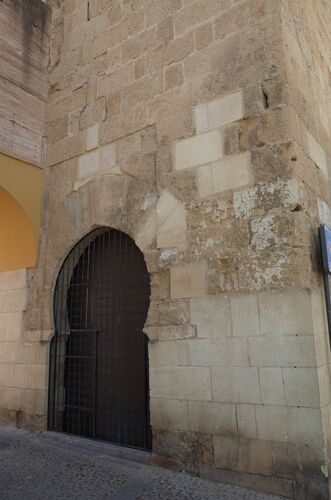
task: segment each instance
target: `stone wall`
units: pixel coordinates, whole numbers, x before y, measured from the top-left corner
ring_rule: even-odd
[[[26,308],[28,291],[27,286],[27,271],[24,269],[0,273],[0,418],[2,424],[14,424],[18,426],[35,429],[45,426],[45,394],[46,372],[46,351],[40,343],[36,343],[23,328],[23,315]]]
[[[287,45],[294,19],[303,27],[304,21],[295,13],[293,1],[290,19],[284,4],[275,0],[111,0],[65,0],[53,5],[48,112],[47,158],[41,248],[38,268],[28,273],[28,302],[24,317],[25,332],[45,354],[52,332],[52,292],[63,258],[77,241],[97,226],[109,226],[128,233],[143,250],[152,281],[151,305],[145,330],[149,338],[151,409],[154,461],[174,464],[207,477],[219,478],[298,498],[327,498],[325,474],[329,399],[327,337],[319,268],[316,229],[319,221],[318,198],[325,200],[327,152],[323,156],[318,145],[327,148],[314,127],[297,125],[304,114],[296,100],[295,80]]]
[[[329,82],[331,71],[331,63],[329,55],[329,28],[331,21],[331,12],[327,1],[317,2],[314,6],[308,1],[300,1],[292,0],[282,4],[282,22],[285,51],[285,61],[287,74],[286,91],[292,125],[292,136],[301,152],[310,158],[311,162],[306,162],[305,167],[298,175],[303,179],[318,212],[318,222],[330,224],[330,163],[331,151],[330,140],[331,112],[331,92]],[[320,334],[316,340],[316,346],[321,407],[325,446],[330,455],[330,418],[331,414],[330,373],[330,355],[326,356],[325,351],[329,354],[329,349],[320,346],[326,342]],[[314,167],[319,172],[318,176],[314,175]]]
[[[45,133],[46,111],[46,104],[48,93],[47,71],[48,57],[48,34],[50,10],[41,0],[3,0],[0,4],[0,65],[1,69],[0,80],[0,151],[14,157],[39,166],[43,164],[43,153]]]

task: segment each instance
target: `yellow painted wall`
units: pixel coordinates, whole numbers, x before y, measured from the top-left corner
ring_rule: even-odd
[[[43,170],[39,167],[32,165],[0,153],[0,186],[8,191],[20,204],[26,213],[33,227],[36,239],[38,239],[40,220],[40,212],[42,185],[42,174]]]
[[[36,241],[33,227],[29,219],[24,211],[14,197],[9,194],[6,190],[0,187],[0,272],[8,270],[12,270],[22,268],[31,267],[36,264]]]
[[[42,169],[38,167],[13,158],[4,154],[0,153],[0,272],[10,270],[36,266],[37,248],[39,234],[41,201],[42,181]]]

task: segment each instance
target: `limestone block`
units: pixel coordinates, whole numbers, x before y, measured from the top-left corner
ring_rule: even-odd
[[[231,316],[232,320],[233,335],[241,337],[244,336],[254,336],[259,335],[259,320],[258,303],[256,295],[248,294],[250,295],[235,295],[230,297]]]
[[[132,60],[137,59],[150,49],[154,47],[156,43],[156,27],[154,26],[144,31],[138,35],[134,37],[129,38],[126,42],[124,42],[121,48],[121,58],[122,64]]]
[[[269,214],[262,217],[259,217],[252,220],[249,222],[251,237],[251,247],[253,251],[261,251],[277,245],[278,238],[277,231],[278,230],[276,217],[272,214]]]
[[[156,327],[149,326],[145,326],[143,330],[144,334],[147,336],[149,341],[153,341],[158,340],[158,328]]]
[[[42,364],[40,365],[29,365],[28,370],[28,387],[31,388],[37,389],[41,389],[45,390],[46,388],[46,365]]]
[[[213,170],[211,165],[207,165],[198,168],[196,173],[197,185],[200,198],[205,198],[215,193],[215,191],[213,174]]]
[[[101,170],[105,171],[110,170],[112,171],[116,164],[117,157],[115,144],[108,144],[100,148],[100,166]],[[113,173],[117,173],[116,169]]]
[[[212,164],[212,168],[214,187],[214,192],[217,193],[232,189],[233,190],[253,184],[254,180],[251,168],[250,159],[250,153],[242,153],[242,154],[230,156],[223,160]]]
[[[237,338],[225,338],[223,339],[216,340],[202,339],[196,339],[184,341],[178,344],[178,363],[193,366],[249,366],[248,345],[248,341]]]
[[[324,334],[322,335],[317,335],[316,334],[315,339],[316,359],[318,368],[319,367],[323,367],[327,365],[328,364],[328,360],[329,340],[328,335]]]
[[[246,439],[234,437],[220,436],[214,436],[215,463],[217,468],[226,469],[256,474],[271,475],[273,471],[274,461],[273,456],[272,443],[269,441],[262,441],[251,439]]]
[[[258,435],[259,439],[271,440],[278,441],[287,441],[287,421],[288,409],[283,406],[256,406],[256,414]]]
[[[156,237],[157,227],[157,223],[156,210],[152,209],[149,214],[143,226],[137,230],[139,231],[135,236],[135,241],[137,246],[143,251],[148,247],[151,246]]]
[[[175,430],[188,430],[188,418],[187,401],[175,400],[167,399],[151,398],[150,403],[151,424],[154,428],[174,431]]]
[[[311,299],[311,294],[309,290],[292,290],[283,293],[283,312],[282,316],[284,325],[284,333],[290,335],[313,335],[314,331],[313,320],[313,315]]]
[[[152,398],[188,399],[194,401],[211,401],[211,390],[210,369],[202,367],[185,367],[161,366],[159,367],[151,367],[150,372],[150,393]]]
[[[98,130],[99,126],[100,125],[96,124],[87,129],[87,136],[86,134],[87,141],[87,145],[86,147],[87,151],[93,150],[94,149],[98,147],[99,142],[98,135]]]
[[[190,319],[189,300],[167,300],[159,303],[158,309],[159,317],[158,324],[163,327],[163,326],[176,325],[188,326],[190,323]],[[196,326],[192,328],[196,330]]]
[[[92,151],[80,156],[79,159],[79,163],[78,167],[79,171],[79,178],[87,178],[92,176],[96,174],[100,167],[99,162],[99,151],[95,150],[97,151]]]
[[[0,313],[9,312],[9,313],[18,312],[24,311],[26,306],[27,298],[27,289],[20,288],[16,290],[9,290],[0,292]]]
[[[191,265],[174,267],[170,269],[170,282],[171,298],[175,299],[182,298],[197,297],[205,295],[206,284],[205,271],[203,264],[193,264]]]
[[[6,387],[13,387],[15,386],[14,381],[14,367],[15,365],[11,363],[0,363],[0,385]],[[1,344],[0,347],[1,349]]]
[[[250,338],[249,342],[250,358],[252,366],[277,367],[298,366],[303,367],[316,367],[316,358],[313,338],[308,336],[296,337],[261,337],[259,338]]]
[[[183,67],[181,63],[177,63],[179,64],[174,64],[170,66],[165,69],[165,90],[169,90],[170,89],[181,86],[183,83]]]
[[[98,174],[108,172],[112,170],[116,165],[116,149],[114,144],[109,144],[102,147],[84,154],[79,157],[78,164],[78,175],[79,179],[84,179],[91,178]]]
[[[199,367],[179,367],[178,370],[179,395],[179,399],[185,399],[193,401],[211,401],[212,397],[211,388],[211,377],[209,368]]]
[[[323,407],[329,406],[331,402],[331,388],[329,372],[329,366],[327,365],[319,368],[318,369],[319,392],[320,398],[320,406]]]
[[[28,373],[29,365],[21,363],[19,364],[15,364],[14,367],[14,376],[13,380],[14,386],[20,388],[24,388],[28,387]]]
[[[203,165],[216,161],[223,157],[223,132],[220,130],[213,130],[213,131],[205,133],[186,139],[176,142],[174,148],[174,166],[177,171],[196,166]]]
[[[194,36],[193,32],[190,32],[181,37],[175,38],[174,40],[170,40],[165,46],[161,45],[151,52],[147,60],[149,69],[151,72],[155,71],[159,68],[169,66],[170,64],[184,60],[190,54],[194,51]]]
[[[15,363],[16,361],[16,356],[18,349],[19,344],[15,342],[3,342],[1,343],[0,354],[0,363]]]
[[[196,0],[192,6],[192,2],[183,7],[180,11],[175,13],[174,20],[174,24],[176,36],[186,31],[191,29],[197,25],[202,23],[209,18],[215,17],[221,14],[225,10],[229,9],[232,5],[229,0],[210,0],[207,2],[203,0]]]
[[[157,204],[156,212],[157,222],[157,247],[160,248],[174,247],[181,248],[185,247],[186,237],[186,230],[185,211],[183,206],[179,201],[175,199],[169,191],[163,191]]]
[[[35,342],[31,343],[22,343],[16,344],[16,350],[13,357],[13,361],[17,363],[26,363],[28,359],[30,364],[39,364],[46,365],[47,355],[47,345]]]
[[[229,298],[226,296],[209,296],[204,298],[194,298],[190,300],[191,319],[191,323],[197,325],[197,334],[199,338],[208,338],[215,339],[229,336],[232,334],[232,330]]]
[[[251,438],[257,438],[256,414],[255,411],[256,406],[251,404],[250,405],[246,404],[237,404],[237,412],[238,430],[240,437]]]
[[[29,342],[39,342],[41,339],[41,331],[39,330],[24,330],[24,340],[28,341]]]
[[[139,34],[145,27],[145,13],[143,9],[140,9],[133,13],[129,18],[129,24],[128,31],[130,36],[133,36]]]
[[[281,335],[284,333],[283,328],[283,298],[281,293],[273,293],[268,291],[258,295],[259,308],[260,316],[260,329],[261,335]]]
[[[17,341],[21,337],[22,331],[22,312],[14,312],[10,313],[4,312],[6,313],[0,313],[0,342],[4,341],[5,342]]]
[[[318,167],[327,178],[328,176],[328,162],[326,154],[322,147],[318,143],[312,135],[307,131],[307,137],[308,153],[311,158]]]
[[[210,434],[236,433],[237,429],[235,405],[227,404],[221,404],[212,402],[188,401],[188,414],[189,428],[191,431]]]
[[[181,325],[179,326],[162,326],[158,327],[158,336],[159,340],[175,340],[195,338],[196,336],[196,330],[194,327],[187,325]]]
[[[209,130],[217,128],[236,121],[242,119],[244,116],[244,107],[243,94],[241,90],[221,98],[208,103],[207,105],[208,113],[208,126]]]
[[[168,299],[170,294],[170,274],[169,270],[164,270],[160,271],[151,273],[151,282],[152,296],[156,298],[163,299]]]
[[[175,326],[162,326],[156,327],[158,326],[145,327],[144,332],[150,340],[178,340],[195,338],[197,335],[196,330],[194,326],[186,325],[177,325]]]
[[[15,410],[19,410],[20,408],[20,390],[16,388],[9,388],[1,387],[0,392],[0,408],[4,409]]]
[[[286,441],[296,443],[303,443],[311,445],[317,449],[322,445],[322,435],[321,414],[319,409],[310,408],[296,407],[290,408],[279,406],[256,406],[256,412],[258,435],[259,439],[270,439],[276,441]]]
[[[280,178],[273,182],[269,182],[233,193],[233,200],[235,216],[239,218],[250,218],[261,215],[275,206],[293,209],[299,204],[304,206],[306,195],[302,189],[302,185],[296,178],[286,179]]]
[[[27,269],[18,269],[20,270],[0,272],[0,291],[12,290],[26,287]]]
[[[212,375],[212,384],[213,400],[218,402],[239,403],[260,403],[261,399],[258,372],[257,368],[251,367],[212,367],[211,371]]]
[[[160,342],[150,343],[148,347],[149,357],[149,363],[151,367],[156,366],[178,366],[178,345],[176,341],[164,341]]]
[[[327,323],[325,303],[324,298],[320,290],[315,289],[311,289],[311,302],[313,321],[313,328],[315,337],[320,336],[326,337],[327,331]]]
[[[163,366],[159,367],[150,367],[149,373],[150,375],[150,394],[151,398],[180,399],[179,390],[178,369],[172,366]]]
[[[269,367],[267,368],[260,368],[259,372],[260,374],[261,393],[261,397],[262,403],[272,405],[284,405],[284,396],[283,379],[282,372],[281,368],[273,368]]]
[[[208,131],[208,112],[206,104],[198,104],[193,110],[193,117],[195,125],[196,133],[196,134],[200,134]]]
[[[110,73],[110,75],[106,76],[98,81],[97,92],[98,97],[107,96],[111,96],[120,91],[134,81],[134,67],[132,63],[131,63],[121,66]]]
[[[195,31],[195,44],[196,50],[201,50],[207,47],[213,40],[213,27],[211,23],[210,23],[198,27]]]
[[[250,161],[250,153],[241,153],[241,154],[229,156],[219,161],[215,162],[210,165],[206,165],[199,168],[197,172],[197,180],[199,195],[201,198],[225,191],[240,189],[244,187],[252,185],[254,182],[254,178]]]
[[[322,223],[326,224],[330,226],[331,224],[331,213],[330,209],[328,205],[324,200],[318,199],[317,201],[317,205],[320,223]]]
[[[21,391],[21,409],[29,413],[40,415],[44,415],[46,410],[46,402],[47,400],[45,391],[41,390],[31,389],[25,389]]]
[[[284,389],[286,406],[291,406],[319,407],[320,401],[319,385],[317,369],[315,368],[296,368],[283,368]]]
[[[180,9],[181,5],[181,0],[164,0],[160,3],[154,3],[148,8],[146,13],[147,19],[147,26],[150,26],[161,21],[163,19],[173,14],[176,10]]]

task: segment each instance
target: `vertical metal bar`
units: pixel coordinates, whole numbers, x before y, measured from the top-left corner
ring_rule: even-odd
[[[97,373],[98,367],[98,351],[99,335],[99,331],[96,331],[94,337],[93,363],[92,385],[93,389],[92,396],[93,400],[92,405],[92,437],[95,438],[97,433],[97,410],[96,406],[97,402],[98,377]]]

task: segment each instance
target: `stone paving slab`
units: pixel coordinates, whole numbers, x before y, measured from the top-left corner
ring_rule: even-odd
[[[79,441],[57,438],[47,434],[32,434],[25,431],[0,426],[0,499],[5,500],[60,500],[75,499],[86,500],[97,499],[126,500],[175,500],[279,500],[281,497],[256,492],[252,490],[208,481],[182,473],[123,459],[109,454],[105,446],[81,445]]]

